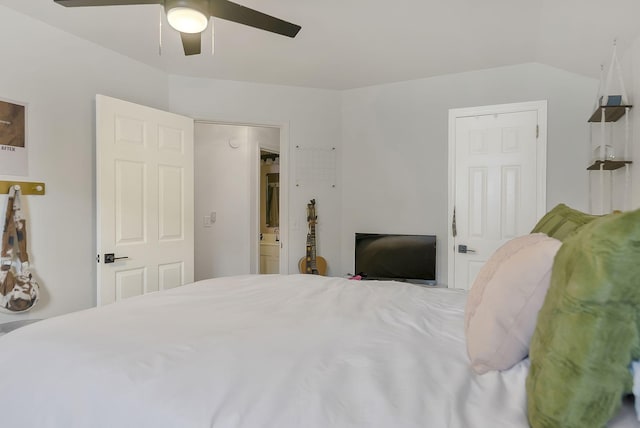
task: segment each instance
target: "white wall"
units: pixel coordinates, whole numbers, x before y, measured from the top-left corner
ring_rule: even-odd
[[[288,159],[288,172],[281,171],[281,177],[289,172],[289,231],[281,231],[281,238],[289,251],[289,273],[298,273],[297,260],[305,254],[306,231],[306,205],[310,199],[315,198],[318,204],[318,254],[326,258],[329,264],[329,274],[342,275],[340,248],[341,218],[341,182],[338,163],[338,184],[335,188],[325,185],[295,186],[296,145],[317,148],[328,148],[335,147],[340,151],[341,131],[341,101],[340,92],[334,91],[261,84],[170,76],[169,81],[169,102],[171,111],[198,119],[261,125],[288,125],[288,153],[281,153],[281,161]]]
[[[563,202],[578,209],[587,209],[588,118],[591,112],[597,89],[597,81],[539,64],[520,65],[351,90],[343,93],[342,113],[343,217],[341,242],[342,254],[342,271],[353,271],[354,232],[433,234],[438,235],[438,278],[441,283],[447,283],[447,261],[446,246],[450,225],[447,215],[448,109],[456,108],[548,99],[548,147],[547,208]]]
[[[13,177],[0,175],[0,179],[46,182],[47,192],[46,196],[27,196],[23,198],[28,224],[30,256],[36,277],[43,286],[43,298],[35,310],[23,315],[0,315],[0,323],[25,318],[47,317],[95,306],[95,165],[95,112],[94,97],[100,93],[164,109],[168,106],[167,75],[144,65],[15,12],[0,5],[0,39],[4,40],[0,73],[0,98],[28,103],[28,137],[29,177]],[[0,212],[4,212],[6,197],[2,195]]]

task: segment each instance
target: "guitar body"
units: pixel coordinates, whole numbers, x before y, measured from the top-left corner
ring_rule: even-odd
[[[322,276],[326,275],[327,269],[327,261],[321,256],[316,256],[316,262],[317,274]],[[307,257],[302,257],[299,261],[299,273],[307,273]]]

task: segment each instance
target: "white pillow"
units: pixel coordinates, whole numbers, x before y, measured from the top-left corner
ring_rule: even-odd
[[[538,313],[543,304],[550,282],[553,259],[561,245],[560,241],[541,233],[536,233],[512,239],[497,250],[481,269],[469,293],[465,313],[465,333],[467,341],[467,349],[473,370],[480,374],[493,370],[505,370],[510,368],[528,355],[530,341],[535,329]]]

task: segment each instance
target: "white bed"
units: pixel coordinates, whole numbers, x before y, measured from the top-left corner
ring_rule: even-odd
[[[444,428],[527,427],[525,386],[528,364],[526,360],[510,370],[477,376],[470,370],[463,333],[465,291],[434,289],[394,282],[364,282],[307,275],[269,275],[220,278],[35,323],[0,337],[0,392],[0,427],[120,427],[195,427],[308,427],[423,427]],[[628,406],[613,427],[638,426]]]

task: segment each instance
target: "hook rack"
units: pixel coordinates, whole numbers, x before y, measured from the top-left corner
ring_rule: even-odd
[[[45,183],[41,182],[30,182],[8,181],[0,181],[0,194],[8,194],[13,186],[19,186],[21,191],[22,195],[45,195]]]

